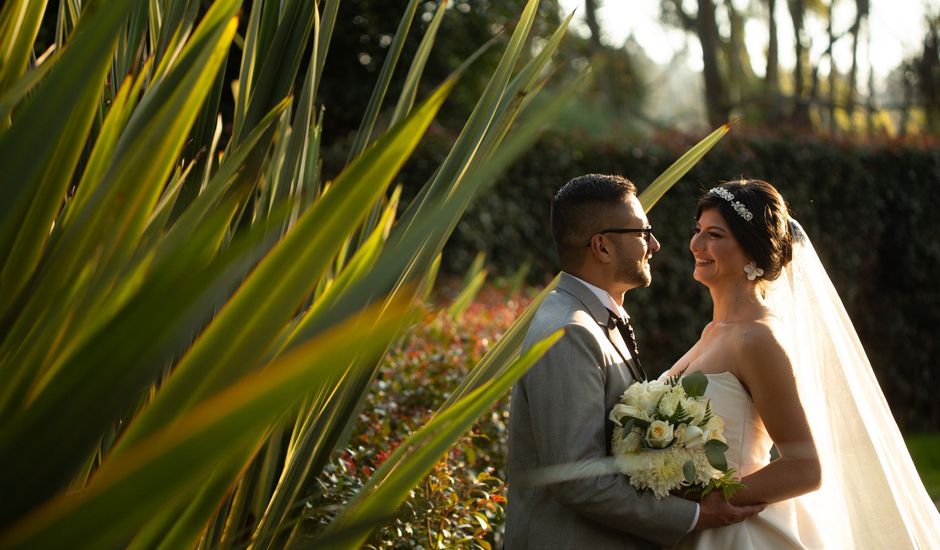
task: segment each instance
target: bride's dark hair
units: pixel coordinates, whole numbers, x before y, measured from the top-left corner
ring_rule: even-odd
[[[772,281],[779,277],[782,270],[792,259],[792,238],[789,228],[789,218],[788,207],[779,192],[769,182],[753,179],[743,179],[723,183],[709,191],[699,200],[695,219],[699,219],[703,211],[710,209],[717,209],[725,220],[734,236],[745,252],[763,272],[761,280]],[[726,193],[716,193],[715,189],[722,189],[734,197],[731,201]],[[752,215],[751,220],[745,219],[745,212]],[[735,202],[744,206],[736,208]]]

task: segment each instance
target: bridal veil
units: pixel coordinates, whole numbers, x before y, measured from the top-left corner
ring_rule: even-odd
[[[793,259],[784,272],[768,289],[767,300],[784,322],[800,397],[810,423],[822,467],[823,481],[820,490],[801,497],[823,530],[821,534],[825,548],[921,548],[940,549],[940,515],[926,492],[858,337],[841,301],[805,232],[795,221],[791,221],[791,231],[794,236]]]

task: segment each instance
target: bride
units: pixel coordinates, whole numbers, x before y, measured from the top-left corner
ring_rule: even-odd
[[[768,183],[757,179],[728,182],[710,190],[700,199],[690,248],[695,261],[694,278],[709,288],[714,314],[698,341],[664,376],[702,372],[710,379],[707,393],[714,411],[725,420],[729,464],[736,469],[746,487],[731,497],[734,504],[769,503],[762,513],[741,523],[688,534],[680,548],[940,548],[940,515],[927,495],[849,319],[810,242],[798,224],[790,218],[783,197]]]

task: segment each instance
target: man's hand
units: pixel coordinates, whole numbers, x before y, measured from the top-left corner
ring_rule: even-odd
[[[725,500],[721,491],[713,491],[700,502],[700,512],[694,530],[700,530],[728,525],[739,522],[759,513],[765,508],[766,504],[736,506]]]

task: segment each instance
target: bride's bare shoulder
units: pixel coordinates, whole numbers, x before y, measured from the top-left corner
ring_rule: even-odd
[[[737,352],[740,356],[742,365],[757,366],[769,366],[778,365],[782,368],[789,368],[790,364],[786,348],[783,344],[774,319],[770,318],[743,323],[737,328],[736,341]]]

